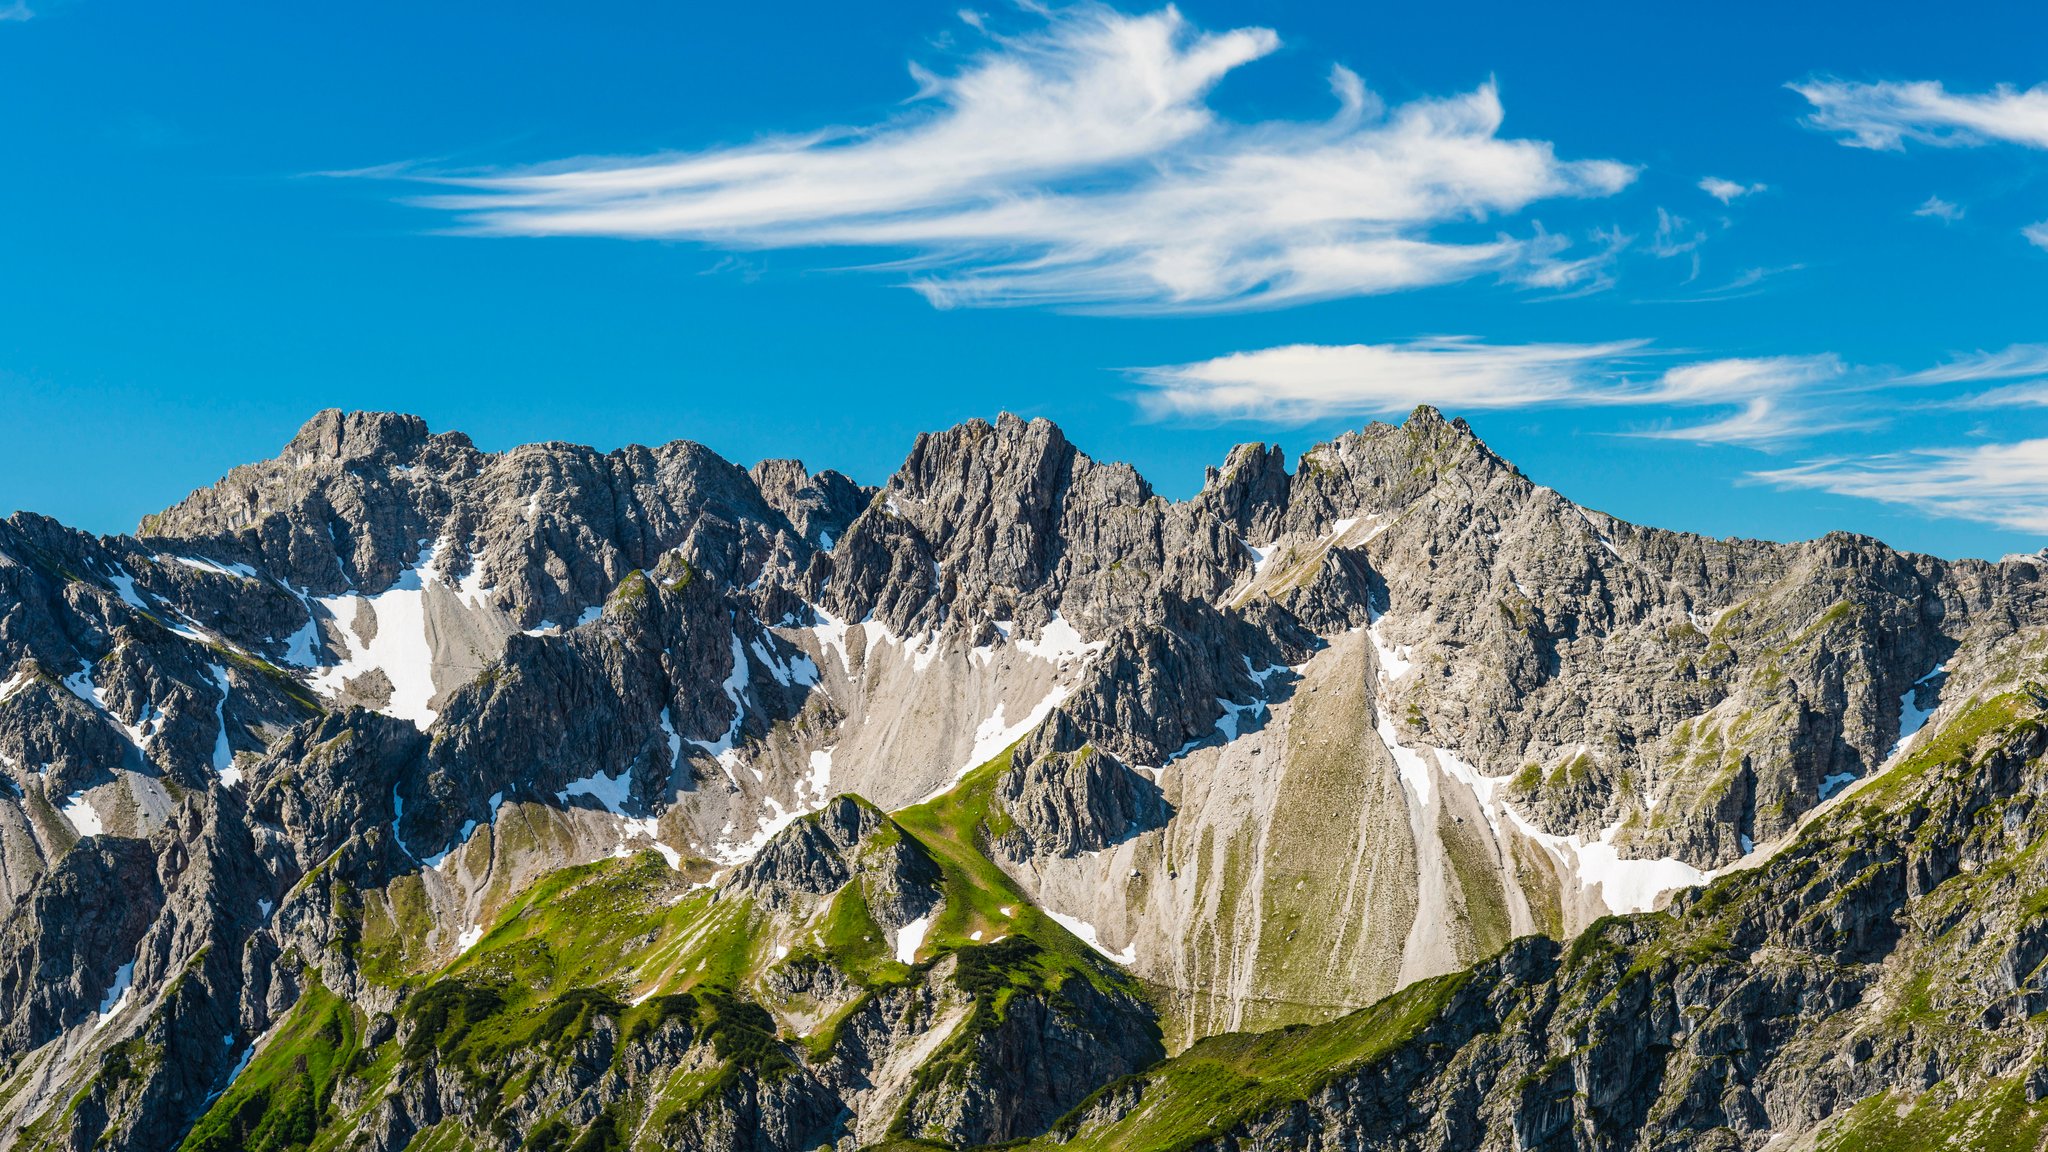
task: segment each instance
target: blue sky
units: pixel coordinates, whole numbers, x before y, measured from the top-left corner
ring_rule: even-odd
[[[1500,453],[1582,503],[1659,526],[1789,540],[1841,527],[1940,555],[1999,556],[2048,544],[2048,91],[2048,18],[2037,5],[1977,5],[1930,16],[1923,5],[1344,5],[1262,2],[1113,7],[531,5],[174,6],[95,0],[0,1],[0,337],[0,502],[114,533],[240,462],[268,456],[320,406],[411,410],[493,449],[544,438],[613,446],[687,436],[742,462],[783,454],[879,483],[920,431],[1004,410],[1056,419],[1087,452],[1135,463],[1168,495],[1186,496],[1232,443],[1261,439],[1300,448],[1426,399],[1467,418]]]

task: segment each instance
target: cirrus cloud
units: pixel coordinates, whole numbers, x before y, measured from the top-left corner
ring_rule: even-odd
[[[1977,146],[1995,142],[2038,149],[2048,149],[2048,83],[2024,90],[2002,83],[1986,93],[1952,93],[1939,81],[1857,83],[1829,79],[1789,85],[1815,106],[1806,123],[1817,130],[1839,133],[1844,146],[1901,151],[1907,141],[1945,147]],[[1962,212],[1953,205],[1932,196],[1916,213],[1953,222]],[[2020,233],[2030,243],[2048,250],[2048,220],[2025,226]]]
[[[1275,52],[1280,38],[1268,28],[1201,31],[1172,7],[1136,17],[1092,4],[1043,13],[1044,26],[1028,36],[996,37],[949,75],[913,68],[920,92],[907,110],[878,124],[769,139],[735,147],[662,157],[573,161],[482,175],[404,173],[452,189],[419,201],[455,215],[459,228],[488,235],[661,238],[733,249],[849,247],[910,252],[891,267],[937,306],[1049,303],[1123,310],[1197,311],[1262,307],[1423,287],[1490,275],[1518,284],[1553,288],[1595,278],[1599,263],[1561,259],[1565,242],[1540,230],[1474,235],[1475,227],[1547,199],[1605,197],[1628,185],[1636,169],[1610,160],[1563,160],[1549,142],[1502,136],[1504,110],[1495,86],[1388,107],[1341,65],[1329,73],[1337,111],[1324,121],[1232,122],[1209,107],[1208,96],[1234,70]]]
[[[1857,83],[1828,79],[1789,85],[1815,107],[1806,124],[1821,131],[1840,133],[1846,146],[1899,151],[1907,140],[1939,146],[1967,146],[1999,141],[2048,149],[2048,84],[2025,90],[2001,84],[1986,93],[1952,93],[1939,81]]]
[[[1817,490],[1908,507],[1931,516],[1962,518],[2024,532],[2048,533],[2048,438],[1961,448],[1928,448],[1863,457],[1837,457],[1806,462],[1794,467],[1750,473],[1753,478],[1781,488]]]
[[[1730,204],[1736,199],[1768,190],[1768,185],[1761,183],[1745,184],[1712,176],[1701,179],[1697,186],[1704,192],[1725,205]]]
[[[1845,370],[1833,355],[1732,358],[1689,363],[1658,372],[1645,368],[1649,344],[1640,340],[1587,344],[1490,345],[1465,337],[1436,337],[1397,344],[1293,345],[1233,354],[1199,362],[1137,370],[1140,406],[1154,418],[1304,422],[1323,418],[1393,414],[1425,403],[1459,411],[1545,407],[1635,407],[1692,410],[1735,407],[1736,413],[1685,427],[1662,426],[1631,435],[1705,443],[1768,445],[1841,424],[1824,422],[1803,408],[1804,395]]]

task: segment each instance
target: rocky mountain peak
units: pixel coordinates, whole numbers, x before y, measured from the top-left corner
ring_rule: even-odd
[[[1279,517],[1285,512],[1292,476],[1286,471],[1285,454],[1279,444],[1247,443],[1233,447],[1222,466],[1206,468],[1203,489],[1196,499],[1232,525],[1238,533],[1248,539],[1266,540],[1277,534]]]
[[[875,490],[862,486],[840,473],[829,469],[812,475],[799,459],[768,459],[757,462],[748,474],[766,502],[788,519],[799,534],[818,547],[829,548],[872,498]]]
[[[325,409],[307,421],[288,443],[280,456],[302,468],[315,467],[324,462],[343,464],[364,460],[404,464],[416,460],[429,441],[436,439],[452,447],[471,448],[468,437],[457,432],[434,436],[423,419],[414,415],[386,412],[346,412],[340,409]]]

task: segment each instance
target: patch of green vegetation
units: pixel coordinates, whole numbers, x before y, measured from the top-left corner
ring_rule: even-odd
[[[366,1062],[357,1010],[310,978],[305,990],[277,1031],[194,1126],[181,1146],[181,1152],[283,1152],[308,1146],[335,1117],[333,1095],[341,1080]]]
[[[1034,1147],[1058,1147],[1074,1152],[1168,1152],[1214,1141],[1245,1120],[1307,1098],[1336,1079],[1363,1071],[1411,1040],[1442,1012],[1470,974],[1458,973],[1416,983],[1371,1006],[1322,1025],[1295,1025],[1273,1032],[1212,1036],[1145,1072],[1107,1086],[1075,1113],[1084,1114],[1092,1100],[1113,1094],[1136,1093],[1136,1104],[1112,1123],[1082,1130],[1070,1120]]]
[[[358,939],[357,962],[362,975],[373,982],[390,985],[401,983],[414,972],[418,962],[415,952],[423,947],[434,924],[423,879],[417,872],[397,877],[383,892],[366,899]]]
[[[1545,780],[1545,785],[1553,788],[1582,786],[1591,780],[1598,764],[1589,752],[1581,751],[1570,759],[1562,762],[1551,771]]]
[[[269,662],[223,644],[207,644],[208,648],[215,658],[254,676],[260,677],[287,698],[307,715],[317,715],[326,712],[325,704],[298,678]]]
[[[2035,1152],[2048,1142],[2048,1102],[2028,1102],[2022,1077],[2008,1077],[1962,1092],[1944,1091],[1942,1086],[1909,1101],[1898,1094],[1882,1094],[1865,1099],[1841,1117],[1824,1124],[1813,1143],[1818,1152],[1914,1152],[1934,1148],[1971,1152]]]
[[[934,956],[1007,936],[1025,937],[1037,945],[1059,975],[1048,974],[1047,987],[1055,988],[1067,975],[1078,974],[1103,991],[1117,990],[1137,995],[1137,983],[1112,967],[1088,946],[1037,908],[990,857],[989,841],[1011,825],[995,794],[996,783],[1011,766],[1012,747],[966,775],[954,788],[932,801],[895,813],[895,823],[918,840],[941,869],[945,908],[926,934],[924,950]]]
[[[1511,918],[1490,841],[1474,825],[1453,820],[1448,812],[1439,816],[1440,835],[1463,901],[1466,924],[1470,931],[1476,959],[1490,956],[1506,945],[1513,934]]]
[[[559,995],[579,988],[608,987],[624,992],[663,957],[678,963],[685,957],[703,964],[693,975],[713,974],[731,981],[736,960],[728,955],[729,920],[742,919],[743,902],[727,902],[715,908],[708,892],[694,893],[677,903],[682,887],[661,856],[649,850],[627,858],[609,858],[552,872],[512,901],[480,940],[446,969],[446,975],[492,985],[514,986],[527,996]]]
[[[622,578],[609,597],[607,607],[623,612],[639,610],[653,591],[652,583],[641,569],[634,569]]]
[[[871,916],[861,882],[857,880],[846,885],[833,900],[817,930],[817,937],[827,954],[842,970],[857,981],[870,987],[908,981],[912,969],[897,960],[887,935]]]

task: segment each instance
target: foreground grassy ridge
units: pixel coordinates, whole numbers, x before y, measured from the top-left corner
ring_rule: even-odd
[[[389,1049],[380,1062],[362,1045],[362,1022],[357,1010],[310,978],[296,1006],[232,1085],[216,1100],[180,1145],[183,1152],[273,1152],[310,1147],[333,1116],[333,1094],[344,1077],[359,1074],[381,1083],[392,1069]]]
[[[991,858],[986,845],[1012,828],[1010,817],[994,796],[997,781],[1009,770],[1014,746],[965,776],[954,788],[929,802],[895,813],[895,823],[926,848],[943,873],[944,908],[927,933],[921,955],[928,958],[1011,937],[1022,937],[1036,944],[1045,987],[1054,988],[1071,975],[1086,979],[1099,991],[1138,994],[1138,984],[1037,907]]]
[[[1130,1093],[1136,1101],[1116,1122],[1094,1127],[1063,1126],[1031,1148],[1063,1148],[1080,1152],[1170,1152],[1220,1137],[1242,1122],[1308,1098],[1335,1079],[1366,1069],[1414,1037],[1439,1014],[1471,975],[1467,971],[1419,982],[1369,1007],[1322,1025],[1297,1025],[1267,1033],[1231,1033],[1208,1038],[1150,1070],[1101,1089],[1094,1099]]]
[[[383,903],[360,902],[368,975],[406,989],[394,1037],[366,1049],[366,1022],[352,1006],[313,984],[236,1083],[210,1108],[186,1146],[193,1150],[329,1148],[344,1145],[397,1078],[433,1069],[459,1079],[481,1125],[501,1137],[520,1128],[542,1079],[571,1061],[618,1060],[638,1042],[673,1024],[687,1029],[687,1044],[711,1051],[641,1083],[587,1124],[570,1124],[558,1111],[521,1132],[522,1147],[595,1150],[656,1146],[681,1132],[670,1125],[743,1077],[772,1078],[834,1055],[842,1023],[875,996],[922,981],[942,959],[958,956],[949,983],[967,999],[967,1017],[920,1071],[912,1092],[978,1073],[972,1059],[975,1038],[1002,1023],[1018,995],[1060,1000],[1076,978],[1096,992],[1138,995],[1138,984],[1034,906],[982,847],[1008,824],[992,793],[1009,760],[1007,752],[973,773],[952,793],[884,821],[854,853],[855,878],[834,894],[798,898],[771,912],[735,894],[689,884],[652,851],[560,869],[511,899],[473,945],[438,971],[409,971],[404,957],[421,954],[431,923],[416,876],[395,881]],[[870,905],[895,878],[872,863],[893,857],[907,842],[937,866],[943,902],[912,964],[897,959],[895,936],[877,924]],[[776,967],[823,963],[847,975],[857,991],[846,1003],[819,1005],[769,991]],[[466,1148],[463,1126],[445,1122],[418,1135],[416,1148]],[[339,1098],[361,1103],[349,1114],[334,1102]]]

